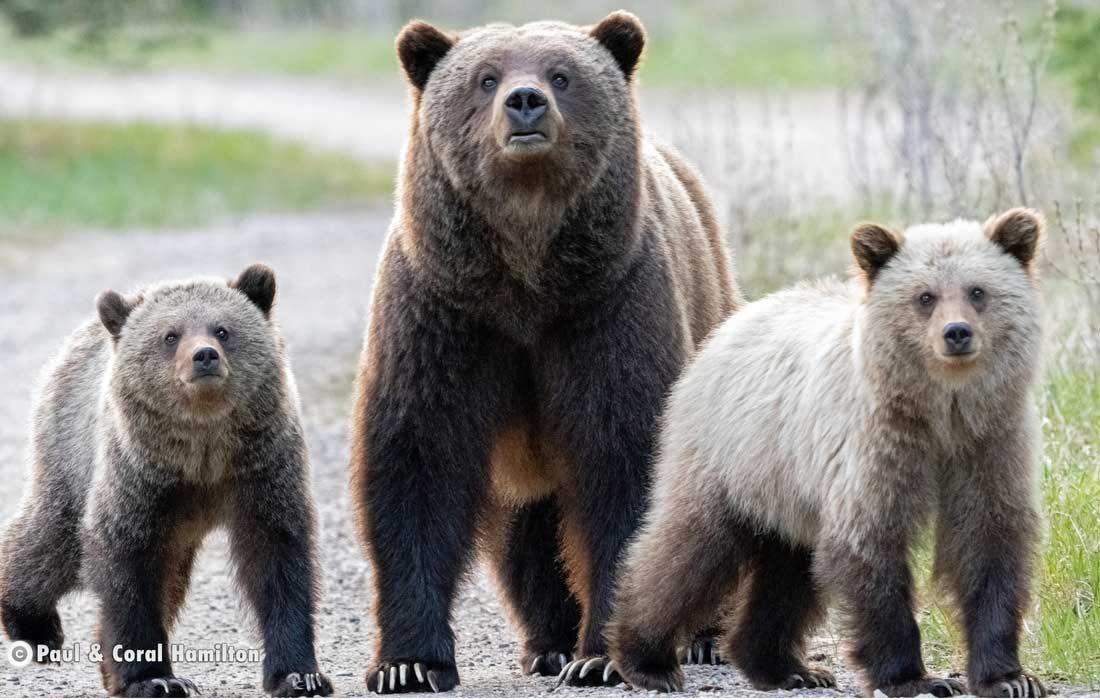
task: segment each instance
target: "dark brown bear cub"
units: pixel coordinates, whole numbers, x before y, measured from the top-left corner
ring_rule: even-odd
[[[8,637],[57,650],[64,641],[57,601],[83,581],[101,600],[98,639],[104,659],[100,666],[106,690],[120,696],[187,696],[196,689],[189,680],[172,675],[167,635],[184,601],[194,558],[206,534],[217,525],[227,526],[239,584],[255,613],[264,644],[263,689],[275,696],[332,695],[332,686],[318,670],[313,647],[313,617],[316,595],[313,499],[297,396],[279,331],[270,316],[275,294],[275,275],[264,265],[252,265],[235,280],[200,279],[152,286],[130,297],[107,291],[97,299],[98,315],[74,333],[48,374],[34,413],[31,455],[33,482],[0,547],[0,617]],[[158,649],[164,650],[163,660],[116,661],[113,651]]]
[[[641,137],[631,84],[646,37],[636,17],[619,11],[590,28],[545,21],[517,27],[497,24],[450,36],[421,21],[408,24],[396,42],[415,105],[400,181],[399,203],[375,288],[370,326],[360,366],[351,470],[362,535],[374,570],[379,645],[367,685],[376,692],[444,691],[459,683],[450,615],[457,586],[479,547],[487,553],[523,638],[522,670],[585,685],[619,682],[607,660],[604,636],[618,563],[647,503],[658,415],[672,383],[697,345],[740,299],[722,234],[698,176],[674,151]]]

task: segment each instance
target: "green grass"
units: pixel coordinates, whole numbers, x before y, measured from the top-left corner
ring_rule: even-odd
[[[393,164],[365,164],[346,156],[317,152],[249,131],[163,126],[140,123],[120,125],[14,120],[0,121],[0,235],[47,232],[78,228],[166,227],[198,224],[211,219],[260,211],[286,211],[382,202],[392,193]]]
[[[1041,476],[1042,501],[1048,529],[1036,573],[1031,612],[1025,624],[1022,653],[1024,665],[1045,680],[1100,687],[1100,374],[1095,364],[1069,368],[1062,366],[1050,368],[1042,391],[1044,448]],[[928,663],[939,670],[965,668],[965,642],[956,624],[957,614],[946,596],[924,584],[924,605],[919,616]],[[923,582],[929,581],[930,554],[925,548],[916,559]]]
[[[43,38],[19,39],[0,29],[0,56],[2,60],[57,69],[192,70],[234,75],[276,75],[343,80],[395,79],[400,75],[394,47],[395,30],[342,29],[311,26],[230,31],[216,26],[190,25],[167,27],[126,25],[103,36],[97,43],[88,43],[76,30],[61,30]],[[640,77],[647,84],[688,88],[701,85],[757,88],[783,86],[830,87],[852,76],[836,58],[835,43],[819,25],[799,18],[780,22],[774,18],[726,9],[717,17],[680,13],[675,24],[653,30]]]

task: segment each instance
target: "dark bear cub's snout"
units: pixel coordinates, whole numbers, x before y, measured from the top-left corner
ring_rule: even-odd
[[[209,376],[218,374],[220,356],[217,350],[211,346],[202,346],[195,351],[192,357],[192,361],[193,365],[192,370],[194,376]]]
[[[972,351],[972,347],[973,331],[969,323],[962,322],[955,322],[947,324],[944,328],[943,333],[947,355],[958,355],[967,354]]]
[[[538,127],[548,111],[548,98],[540,89],[530,86],[521,86],[513,89],[505,99],[505,111],[513,130],[511,141],[524,141],[545,138],[539,131]]]

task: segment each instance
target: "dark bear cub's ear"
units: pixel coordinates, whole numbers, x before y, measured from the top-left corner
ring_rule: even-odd
[[[626,78],[630,80],[641,56],[646,40],[645,30],[640,20],[631,13],[622,10],[611,13],[591,30],[590,35],[608,49],[622,70]]]
[[[237,279],[230,282],[230,286],[245,294],[261,311],[265,317],[269,315],[274,302],[276,291],[276,285],[275,274],[271,268],[261,263],[255,263],[241,272]]]
[[[113,290],[102,291],[97,297],[96,302],[97,313],[101,322],[112,337],[118,338],[126,321],[136,304],[135,302],[128,300]]]
[[[985,233],[995,243],[1008,253],[1018,259],[1025,268],[1030,266],[1040,248],[1045,228],[1045,218],[1037,211],[1025,208],[1014,208],[996,217],[992,217],[985,223]]]
[[[897,253],[901,246],[902,240],[901,235],[881,225],[870,223],[862,223],[857,226],[851,235],[851,247],[854,259],[869,286],[885,264]]]
[[[396,49],[403,68],[412,86],[419,91],[423,90],[433,69],[453,46],[455,42],[454,38],[442,32],[428,23],[418,20],[413,20],[404,26],[396,40]]]

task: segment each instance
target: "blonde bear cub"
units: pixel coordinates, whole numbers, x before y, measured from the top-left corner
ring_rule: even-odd
[[[879,689],[890,696],[962,694],[962,681],[929,676],[922,661],[908,556],[916,534],[935,519],[935,569],[957,599],[968,644],[968,690],[979,696],[1040,697],[1045,688],[1019,665],[1018,641],[1040,521],[1033,471],[1039,432],[1030,390],[1039,365],[1041,338],[1036,258],[1045,225],[1038,212],[1016,208],[982,224],[970,221],[917,225],[900,234],[874,224],[859,225],[850,238],[858,273],[848,284],[826,281],[795,286],[744,307],[715,331],[675,386],[664,418],[653,503],[620,578],[616,616],[610,629],[614,664],[631,685],[670,691],[684,686],[676,649],[683,636],[731,601],[738,605],[722,650],[758,689],[835,686],[831,673],[804,664],[804,641],[830,599],[842,605],[854,661],[863,674],[867,694]]]

